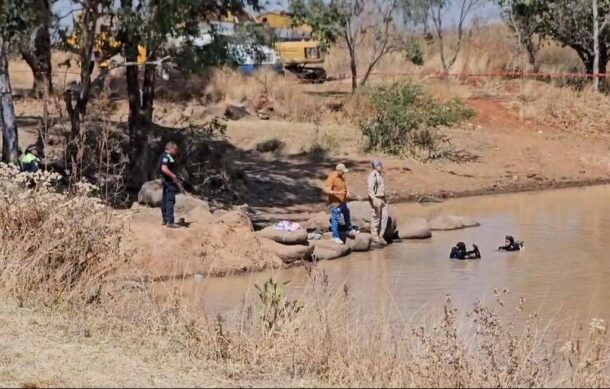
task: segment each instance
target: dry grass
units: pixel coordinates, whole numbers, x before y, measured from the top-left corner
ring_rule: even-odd
[[[475,302],[471,309],[459,313],[448,298],[440,312],[424,319],[410,320],[381,310],[360,315],[358,307],[354,308],[348,288],[331,289],[325,274],[314,269],[299,299],[287,300],[282,286],[271,280],[258,287],[258,297],[255,305],[244,304],[241,316],[233,323],[227,323],[222,317],[210,318],[179,298],[168,298],[163,306],[145,305],[144,314],[135,320],[149,324],[150,337],[168,336],[220,375],[243,382],[265,379],[295,385],[319,385],[387,387],[603,387],[610,384],[608,372],[610,355],[605,321],[595,319],[567,336],[559,336],[533,312],[526,321],[520,320],[526,299],[521,299],[517,306],[510,307],[502,301],[511,293],[494,291],[498,306],[511,319],[504,321],[499,318],[499,312],[480,302]]]
[[[19,174],[17,170],[3,163],[0,167],[0,195],[3,199],[0,208],[0,278],[3,288],[22,298],[31,295],[47,301],[84,301],[96,298],[94,287],[99,287],[105,276],[124,258],[120,250],[120,230],[115,226],[110,225],[109,215],[99,199],[88,196],[91,188],[88,184],[78,184],[74,189],[78,195],[65,195],[53,189],[57,176],[41,172],[34,174]]]

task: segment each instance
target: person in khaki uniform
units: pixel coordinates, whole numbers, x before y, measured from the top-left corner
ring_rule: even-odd
[[[369,200],[372,208],[371,221],[371,232],[375,243],[383,245],[387,244],[384,238],[383,238],[388,221],[388,212],[385,192],[385,188],[383,164],[380,160],[376,160],[371,163],[372,171],[368,177],[367,183]]]

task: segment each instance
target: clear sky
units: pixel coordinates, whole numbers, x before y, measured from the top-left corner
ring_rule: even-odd
[[[494,21],[499,19],[499,9],[495,4],[487,0],[482,0],[482,4],[471,17],[470,20],[477,18],[489,21]],[[60,15],[64,15],[70,12],[75,6],[70,0],[59,0],[54,4],[53,8],[56,13]],[[287,9],[288,0],[261,0],[263,6],[265,10],[278,10]],[[460,0],[454,0],[451,7],[446,11],[450,21],[449,25],[453,24],[459,14],[459,6]],[[72,21],[70,17],[61,20],[61,24],[65,26],[70,26]]]

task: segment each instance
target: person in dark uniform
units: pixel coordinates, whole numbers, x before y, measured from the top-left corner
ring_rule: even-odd
[[[466,260],[467,259],[480,259],[481,255],[477,245],[473,244],[473,250],[469,251],[466,250],[466,246],[464,242],[458,242],[455,247],[452,248],[450,255],[450,259]]]
[[[505,245],[498,248],[499,251],[520,251],[523,247],[523,242],[521,241],[515,241],[514,237],[507,235],[505,238]]]
[[[163,225],[169,228],[180,228],[180,225],[174,223],[174,210],[176,199],[176,195],[179,189],[179,184],[178,177],[173,172],[175,166],[175,162],[174,158],[177,153],[178,149],[177,145],[173,142],[168,142],[165,150],[162,154],[159,161],[163,187],[162,201],[161,208],[163,221]]]

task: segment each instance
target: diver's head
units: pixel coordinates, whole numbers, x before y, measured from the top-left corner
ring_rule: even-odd
[[[464,242],[458,242],[456,246],[459,250],[466,250],[466,246]]]
[[[506,244],[509,245],[509,244],[513,244],[515,240],[514,237],[510,236],[511,235],[506,235],[505,240],[506,240]]]

